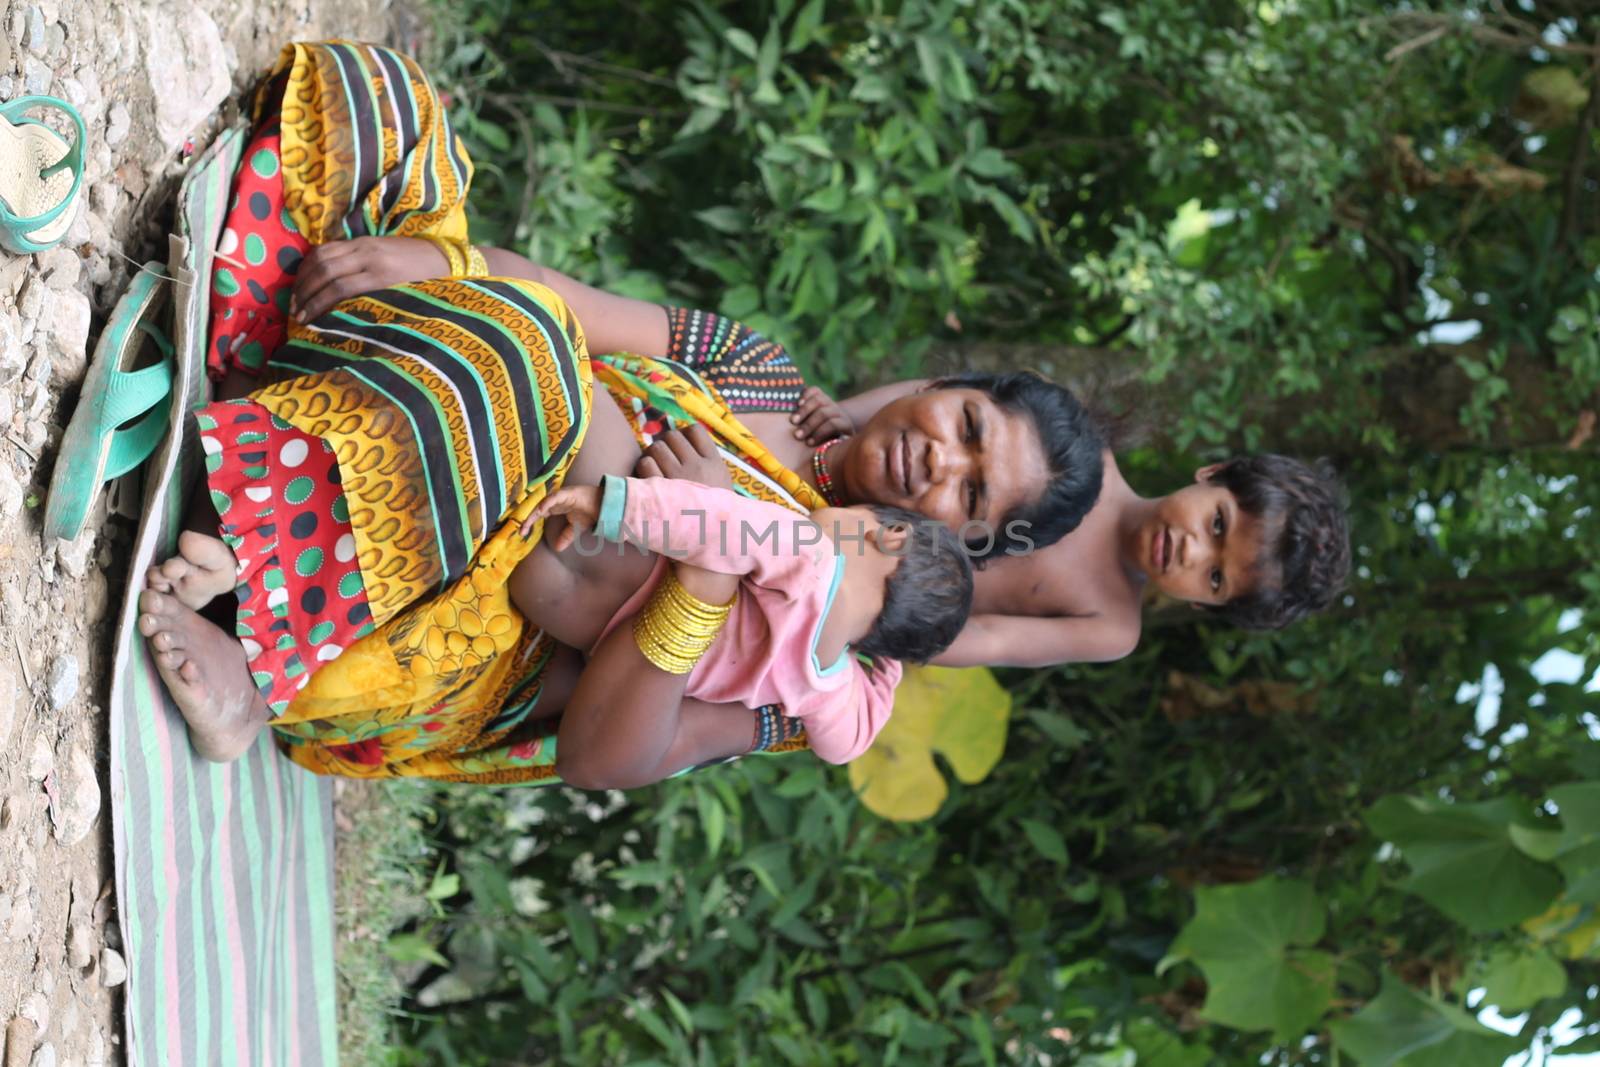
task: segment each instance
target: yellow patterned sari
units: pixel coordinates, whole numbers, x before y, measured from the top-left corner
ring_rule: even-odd
[[[415,776],[489,783],[553,779],[556,745],[535,712],[553,644],[527,624],[510,602],[506,580],[538,542],[521,538],[518,526],[545,495],[559,486],[585,438],[596,380],[624,407],[642,444],[663,427],[699,421],[720,442],[740,490],[805,511],[822,505],[813,491],[748,432],[712,385],[683,363],[628,356],[589,359],[579,325],[556,293],[528,281],[494,278],[429,281],[366,294],[291,334],[267,366],[269,382],[247,399],[269,414],[270,431],[238,418],[222,448],[258,450],[229,469],[261,472],[255,491],[271,495],[287,484],[262,440],[308,442],[335,457],[344,498],[331,509],[359,579],[350,599],[370,614],[352,642],[334,647],[301,619],[294,567],[284,560],[262,569],[251,641],[293,645],[294,692],[274,705],[277,736],[291,759],[318,773],[363,777]],[[472,168],[423,72],[406,56],[375,46],[337,42],[290,45],[257,99],[258,112],[281,107],[285,206],[313,244],[371,234],[466,236],[464,200]],[[753,726],[768,749],[803,745],[767,708]],[[270,543],[281,515],[252,511],[257,543]],[[224,435],[220,410],[210,419],[214,435]]]

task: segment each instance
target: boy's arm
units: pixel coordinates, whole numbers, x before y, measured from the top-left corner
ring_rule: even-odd
[[[927,380],[918,379],[897,382],[875,388],[837,402],[840,409],[844,411],[856,429],[863,427],[881,408],[894,401],[918,391],[927,386]]]
[[[675,758],[683,758],[698,736],[683,729],[682,707],[688,674],[672,674],[655,667],[638,649],[630,623],[615,627],[593,652],[565,708],[558,734],[557,769],[565,781],[579,788],[630,788],[654,782],[679,767],[664,770]],[[727,603],[738,591],[737,577],[679,565],[675,570],[686,591],[709,603]],[[700,740],[714,749],[732,742],[728,728],[718,721],[711,736]],[[746,744],[750,735],[750,719],[745,719]]]
[[[1137,615],[1124,623],[1101,616],[1067,618],[984,614],[972,616],[952,646],[931,661],[936,665],[953,667],[986,666],[1041,667],[1073,662],[1109,662],[1128,656],[1137,645],[1140,630]]]

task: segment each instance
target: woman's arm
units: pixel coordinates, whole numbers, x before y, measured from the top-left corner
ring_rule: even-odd
[[[1073,662],[1109,662],[1125,657],[1136,647],[1140,632],[1138,616],[1125,623],[1101,617],[1080,617],[1062,618],[984,614],[972,616],[952,646],[932,661],[936,665],[954,667],[985,666],[1040,667]]]
[[[690,763],[671,764],[703,747],[726,747],[726,728],[721,717],[691,724],[695,728],[685,732],[682,711],[687,674],[673,674],[656,667],[638,650],[630,623],[616,626],[592,654],[565,709],[558,735],[557,771],[566,782],[581,789],[632,788],[653,782]],[[738,591],[738,578],[680,564],[674,567],[679,581],[688,593],[708,603],[727,603]],[[750,719],[744,722],[746,748],[753,733]],[[710,738],[701,735],[706,728],[712,730]]]
[[[298,267],[290,308],[291,315],[300,323],[311,322],[350,297],[401,284],[449,276],[449,265],[440,249],[426,239],[405,237],[361,237],[314,247]],[[670,333],[665,310],[660,305],[615,295],[593,288],[508,250],[482,247],[486,263],[496,276],[523,278],[548,286],[568,303],[582,327],[591,354],[626,351],[653,357],[668,356]]]
[[[593,355],[626,352],[663,359],[669,355],[670,335],[666,312],[661,305],[613,294],[582,283],[558,271],[539,265],[516,253],[503,249],[482,247],[485,259],[493,275],[525,278],[547,286],[568,303],[584,332],[588,350]]]

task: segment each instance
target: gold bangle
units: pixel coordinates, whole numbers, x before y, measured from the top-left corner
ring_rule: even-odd
[[[485,258],[477,245],[463,244],[467,264],[466,268],[468,277],[488,277],[490,272]]]
[[[427,235],[423,238],[433,244],[444,256],[447,262],[449,270],[449,278],[459,278],[463,276],[466,268],[466,260],[458,243],[446,238],[432,235]]]
[[[677,628],[669,622],[664,622],[662,617],[677,614],[669,607],[647,606],[646,610],[635,618],[634,631],[636,644],[648,660],[668,673],[683,674],[691,670],[711,644],[720,630],[719,624],[694,621],[692,632]]]
[[[730,614],[738,594],[725,605],[712,605],[698,599],[683,588],[670,570],[654,591],[644,608],[634,617],[633,630],[636,645],[648,661],[667,673],[686,674],[693,668],[713,642]]]

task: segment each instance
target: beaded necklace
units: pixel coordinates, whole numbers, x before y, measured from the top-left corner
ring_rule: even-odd
[[[819,492],[828,505],[836,507],[843,506],[843,502],[836,493],[834,482],[826,461],[827,452],[847,438],[839,437],[825,442],[814,451],[812,458],[813,471]]]

